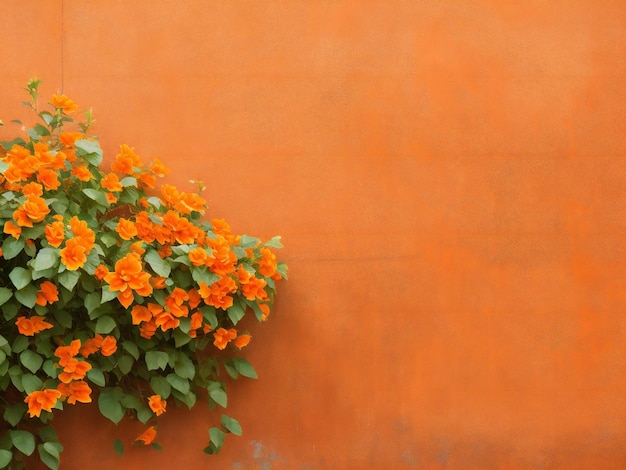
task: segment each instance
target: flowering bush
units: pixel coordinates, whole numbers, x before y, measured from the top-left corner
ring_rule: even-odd
[[[135,442],[156,446],[157,420],[172,401],[193,408],[202,389],[212,407],[228,405],[223,375],[256,378],[254,368],[243,358],[214,351],[244,348],[252,337],[236,327],[248,311],[261,321],[268,317],[275,294],[275,281],[286,277],[286,267],[270,249],[282,247],[278,236],[264,243],[253,237],[233,234],[225,220],[202,221],[206,202],[196,193],[185,193],[166,183],[157,189],[156,180],[169,172],[158,159],[145,166],[132,148],[123,144],[107,172],[100,167],[103,154],[96,138],[89,135],[91,112],[86,113],[86,122],[76,123],[70,116],[78,106],[64,95],[52,95],[49,110],[38,110],[38,80],[31,80],[26,87],[31,99],[27,104],[41,120],[23,135],[3,144],[0,150],[0,224],[2,228],[0,260],[0,306],[4,320],[0,325],[0,411],[4,420],[4,433],[0,440],[0,467],[23,468],[25,456],[36,455],[51,469],[58,469],[62,448],[50,423],[54,413],[66,406],[96,400],[101,414],[117,424],[129,413],[147,426]],[[242,434],[238,421],[223,414],[219,426],[210,428],[206,454],[219,452],[226,433]],[[125,445],[118,439],[114,447],[121,455]]]

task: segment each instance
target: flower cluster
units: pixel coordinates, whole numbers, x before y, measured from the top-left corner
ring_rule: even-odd
[[[180,191],[172,185],[156,183],[170,171],[157,158],[145,164],[133,148],[123,144],[106,171],[98,139],[90,135],[91,115],[88,111],[86,122],[75,124],[71,116],[79,107],[63,94],[50,97],[51,111],[37,111],[38,80],[30,80],[27,88],[40,121],[23,136],[3,143],[0,152],[0,302],[4,322],[0,325],[0,391],[13,398],[0,405],[6,428],[5,438],[0,439],[0,467],[21,461],[37,449],[39,458],[50,468],[58,468],[61,446],[47,424],[63,405],[97,401],[102,414],[117,424],[129,413],[148,426],[135,442],[156,445],[157,417],[165,413],[168,400],[194,407],[199,389],[205,389],[211,406],[226,406],[225,384],[220,375],[256,377],[254,369],[243,357],[210,351],[239,350],[250,344],[251,335],[241,328],[241,320],[250,312],[260,321],[267,320],[276,292],[276,281],[286,278],[286,264],[279,262],[271,248],[281,248],[279,236],[265,242],[246,235],[234,235],[224,219],[205,220],[206,203],[199,193]],[[226,433],[241,434],[238,421],[222,414],[220,426],[212,428],[206,453],[218,453]],[[34,419],[42,426],[38,433],[31,431]],[[118,442],[115,449],[121,452],[124,444]]]

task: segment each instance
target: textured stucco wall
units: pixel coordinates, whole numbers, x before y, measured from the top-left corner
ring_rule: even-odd
[[[65,446],[61,468],[72,469],[384,469],[602,469],[626,467],[626,192],[625,89],[626,12],[623,1],[595,0],[505,2],[481,0],[228,0],[1,0],[0,5],[0,120],[22,115],[20,89],[32,75],[44,79],[44,95],[62,89],[84,107],[93,106],[105,153],[111,159],[120,143],[129,143],[143,158],[159,157],[174,169],[169,180],[185,188],[191,178],[207,182],[211,216],[228,218],[234,230],[267,237],[282,234],[291,280],[282,285],[272,321],[253,329],[255,339],[247,352],[261,379],[231,386],[229,413],[243,423],[244,437],[227,439],[222,455],[204,456],[210,413],[201,406],[194,414],[167,411],[159,437],[166,450],[130,449],[121,460],[111,449],[114,438],[131,439],[142,427],[135,422],[116,428],[87,407],[74,408],[58,421]]]

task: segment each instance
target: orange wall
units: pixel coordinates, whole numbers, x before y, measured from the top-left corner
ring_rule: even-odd
[[[65,447],[62,469],[196,469],[577,469],[626,468],[626,192],[625,89],[626,11],[623,0],[524,1],[468,0],[133,0],[1,0],[0,5],[0,117],[6,122],[21,111],[16,103],[25,97],[19,90],[32,75],[42,77],[44,95],[62,89],[84,107],[93,106],[104,149],[110,159],[120,143],[132,144],[143,158],[159,157],[173,167],[171,181],[184,187],[190,178],[206,181],[212,216],[228,218],[234,230],[262,236],[283,235],[291,279],[282,286],[272,321],[253,329],[254,341],[247,352],[261,379],[231,386],[229,413],[243,423],[244,437],[229,439],[219,457],[204,457],[210,414],[201,405],[196,413],[167,412],[159,437],[166,450],[130,449],[121,460],[111,450],[114,438],[131,439],[142,427],[135,422],[116,428],[87,407],[75,408],[57,420]],[[93,423],[85,433],[85,408]]]

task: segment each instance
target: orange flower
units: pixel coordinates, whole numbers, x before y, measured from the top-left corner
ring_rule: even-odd
[[[148,308],[142,305],[135,305],[132,309],[131,313],[132,321],[132,325],[138,325],[144,322],[150,321],[153,317],[152,314]]]
[[[115,271],[106,275],[104,279],[109,285],[110,290],[114,292],[119,291],[118,299],[123,306],[128,308],[133,301],[133,296],[132,291],[136,291],[139,295],[146,296],[152,293],[152,287],[150,283],[150,274],[143,271],[140,258],[138,254],[132,252],[116,262],[115,267]]]
[[[4,225],[4,233],[10,235],[16,239],[19,239],[22,229],[11,221],[6,221]]]
[[[244,296],[247,300],[253,300],[257,299],[262,300],[269,300],[268,296],[264,289],[267,284],[267,282],[252,275],[246,283],[241,285],[241,291]]]
[[[153,276],[151,280],[154,289],[163,289],[167,286],[166,284],[167,278],[160,276]]]
[[[266,321],[270,314],[270,309],[269,305],[265,304],[258,304],[259,309],[262,311],[262,321]]]
[[[44,306],[50,304],[59,300],[57,287],[53,283],[49,281],[45,281],[40,285],[40,289],[37,293],[36,301],[37,305]]]
[[[42,184],[45,189],[49,191],[51,190],[55,190],[59,187],[61,183],[58,179],[58,173],[50,168],[44,168],[40,169],[37,175],[37,181]]]
[[[133,303],[134,299],[134,295],[132,290],[131,289],[127,289],[118,293],[117,298],[121,305],[127,308]]]
[[[166,331],[170,329],[177,328],[180,324],[179,320],[175,317],[168,311],[162,311],[155,316],[155,322],[156,326],[161,328],[162,331]]]
[[[144,338],[149,339],[153,337],[156,332],[157,327],[156,323],[154,319],[150,320],[150,321],[142,323],[141,327],[140,328],[140,336]]]
[[[111,166],[112,170],[119,173],[131,175],[134,173],[136,167],[140,167],[139,157],[135,154],[134,149],[123,143],[120,147],[120,153],[116,157],[115,162]]]
[[[266,248],[261,248],[262,258],[259,262],[259,271],[263,276],[270,277],[276,272],[277,265],[276,258],[275,254],[270,250]]]
[[[102,187],[112,192],[119,192],[123,190],[123,188],[118,177],[115,173],[110,173],[103,177],[100,182]]]
[[[69,362],[69,360],[78,354],[81,346],[81,341],[78,339],[71,341],[70,345],[60,346],[57,347],[54,353],[59,359],[59,365],[65,367]]]
[[[83,266],[87,260],[85,247],[81,245],[79,238],[73,238],[66,241],[65,247],[60,251],[61,261],[66,267],[69,270],[75,271]]]
[[[155,240],[154,223],[150,220],[150,216],[145,210],[135,216],[135,222],[139,237],[146,243],[150,243]]]
[[[202,298],[200,295],[197,290],[192,288],[193,289],[190,289],[188,293],[189,297],[189,304],[190,308],[194,309],[195,308],[199,305],[202,300]]]
[[[129,249],[134,252],[140,255],[144,254],[146,250],[143,247],[143,243],[142,241],[139,241],[132,243]]]
[[[168,211],[163,217],[163,226],[170,230],[170,240],[171,242],[175,241],[180,244],[191,244],[195,242],[195,237],[197,229],[189,220],[184,217],[180,217],[175,211]]]
[[[79,353],[85,358],[99,350],[103,340],[103,338],[100,334],[96,334],[93,338],[87,339],[80,349]]]
[[[60,383],[57,388],[60,393],[63,400],[67,398],[68,404],[75,404],[77,401],[83,403],[92,403],[91,394],[92,390],[86,382],[82,380],[77,381],[74,381],[68,384]]]
[[[163,164],[161,160],[155,158],[149,168],[153,172],[158,176],[162,177],[170,173],[170,170]]]
[[[31,418],[36,416],[39,417],[42,410],[51,412],[57,401],[61,396],[61,392],[55,389],[44,389],[46,390],[32,392],[23,400],[28,406],[28,411]]]
[[[45,321],[43,317],[38,316],[34,316],[30,318],[19,316],[15,324],[17,325],[19,333],[25,336],[33,336],[38,333],[46,329],[53,328],[53,325]]]
[[[201,312],[197,311],[192,314],[190,318],[191,318],[190,327],[191,330],[195,330],[201,327],[203,322],[204,318]]]
[[[235,340],[235,343],[234,343],[237,348],[241,350],[244,347],[248,345],[251,339],[251,335],[246,334],[238,336]]]
[[[195,266],[204,266],[208,258],[208,255],[205,249],[201,247],[198,247],[189,251],[188,256],[191,263]]]
[[[84,247],[87,254],[93,248],[95,241],[95,232],[89,228],[86,221],[80,220],[77,216],[73,216],[70,220],[69,224],[72,232],[75,236],[77,241]]]
[[[42,196],[43,194],[43,187],[40,183],[31,182],[23,186],[22,190],[23,194],[27,196],[31,195],[36,196]]]
[[[150,188],[154,188],[156,183],[156,176],[153,174],[148,172],[144,172],[137,175],[139,176],[139,180],[144,185]]]
[[[166,409],[167,402],[160,397],[162,396],[156,394],[149,397],[148,403],[151,410],[158,416],[164,413]]]
[[[82,165],[81,165],[72,169],[71,174],[75,176],[80,180],[86,182],[94,178],[93,174],[92,174],[86,166]]]
[[[51,104],[58,109],[60,109],[65,113],[69,114],[77,110],[79,106],[65,95],[61,95],[55,94],[50,98],[50,104]]]
[[[74,147],[75,141],[83,138],[84,134],[77,132],[61,132],[59,136],[60,142],[66,147]]]
[[[192,211],[203,212],[206,206],[206,201],[198,195],[194,193],[182,193],[180,196],[180,200],[176,203],[174,207],[182,213],[187,214],[191,213]]]
[[[118,199],[114,194],[107,192],[105,194],[108,204],[115,204],[118,200]]]
[[[79,361],[78,359],[71,357],[67,362],[62,373],[60,373],[58,377],[61,382],[65,383],[69,383],[75,380],[80,380],[84,378],[86,374],[92,367],[90,363],[85,361]]]
[[[164,202],[170,206],[174,206],[180,199],[180,194],[177,189],[173,186],[168,184],[164,184],[161,188],[161,196]]]
[[[123,240],[129,240],[138,235],[137,229],[134,222],[131,221],[124,218],[120,218],[115,230],[120,236]]]
[[[159,256],[163,259],[164,259],[171,255],[172,254],[172,250],[170,246],[169,245],[165,245],[167,246],[164,246],[160,249],[158,251]]]
[[[65,230],[63,222],[58,220],[54,222],[45,226],[45,235],[48,242],[51,246],[56,248],[60,246],[63,241],[65,237]]]
[[[231,328],[232,329],[227,330],[223,328],[218,328],[218,330],[213,333],[215,339],[213,344],[219,349],[222,350],[227,346],[227,344],[237,336],[236,330]]]
[[[200,283],[198,292],[206,304],[225,310],[233,305],[233,298],[227,294],[237,292],[237,286],[235,282],[232,278],[226,277],[208,286],[204,283]]]
[[[114,354],[117,350],[117,341],[115,337],[109,335],[109,336],[105,337],[102,342],[100,351],[103,356],[110,356]]]
[[[94,276],[100,281],[104,279],[109,272],[109,270],[107,266],[103,264],[101,264],[95,269],[94,274]]]
[[[29,195],[23,205],[18,208],[14,213],[14,218],[18,223],[19,225],[32,227],[32,222],[41,222],[50,211],[44,199],[38,196],[33,195]],[[25,219],[24,214],[29,222],[24,223]],[[20,213],[16,218],[16,212],[20,212]]]
[[[143,442],[144,445],[150,445],[154,440],[156,436],[157,432],[155,426],[150,426],[150,427],[137,437],[134,442],[139,442],[139,441]]]

